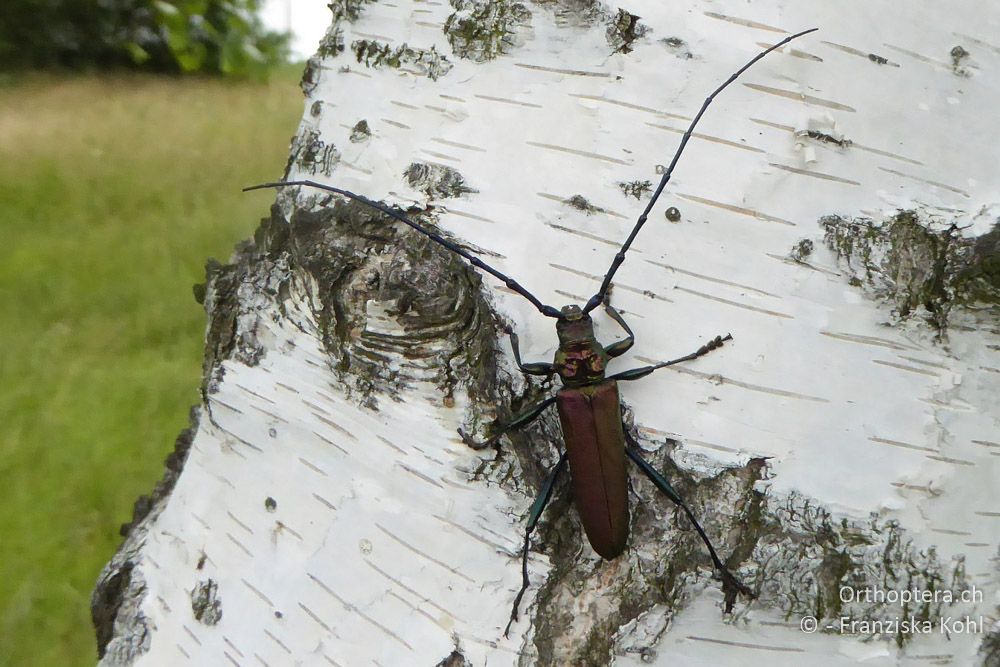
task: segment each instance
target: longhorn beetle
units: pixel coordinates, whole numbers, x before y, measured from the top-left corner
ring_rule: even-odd
[[[295,185],[312,187],[345,196],[393,217],[468,261],[472,266],[491,275],[528,300],[541,314],[555,319],[559,343],[553,363],[522,361],[516,333],[510,332],[511,349],[519,369],[527,375],[559,376],[563,387],[555,395],[533,405],[498,430],[484,442],[477,443],[459,429],[462,439],[475,448],[488,447],[509,431],[528,424],[556,402],[566,446],[529,511],[522,554],[522,585],[515,599],[504,635],[518,618],[518,606],[529,585],[527,562],[530,538],[568,460],[575,503],[590,544],[603,559],[614,559],[624,551],[629,532],[629,514],[627,494],[626,457],[632,460],[663,494],[684,511],[703,541],[722,580],[726,613],[730,613],[738,593],[752,599],[753,593],[729,571],[687,504],[660,473],[642,458],[638,445],[622,424],[621,405],[617,382],[640,379],[661,368],[696,359],[722,346],[732,335],[717,336],[694,352],[673,360],[605,376],[608,359],[622,355],[634,345],[634,333],[608,299],[613,277],[668,181],[695,127],[715,97],[761,58],[799,37],[818,30],[814,27],[786,38],[755,56],[709,95],[683,135],[671,161],[652,196],[604,276],[598,292],[582,307],[570,304],[559,309],[544,304],[520,284],[467,251],[395,209],[355,193],[309,180],[274,182],[247,187],[244,191]],[[597,342],[589,313],[602,303],[608,315],[627,333],[626,337],[605,347]]]

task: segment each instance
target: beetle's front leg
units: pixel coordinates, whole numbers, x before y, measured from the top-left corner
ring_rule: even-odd
[[[725,341],[732,340],[732,336],[729,333],[724,336],[717,336],[694,352],[679,358],[653,365],[632,369],[610,376],[609,379],[624,381],[636,380],[646,376],[661,368],[696,359],[707,354],[712,351],[721,347]]]
[[[640,455],[638,445],[623,424],[625,438],[627,442],[626,453],[640,469],[654,484],[659,490],[684,511],[706,546],[714,565],[722,580],[725,603],[725,613],[731,613],[737,595],[742,595],[750,600],[756,597],[752,591],[735,576],[721,560],[709,538],[691,510],[668,481]]]
[[[474,449],[482,449],[493,445],[506,433],[526,425],[538,417],[542,412],[556,401],[556,397],[550,397],[530,407],[519,415],[506,425],[501,426],[499,430],[482,442],[477,442],[473,437],[466,433],[462,429],[458,429],[459,434],[465,443]]]
[[[617,357],[623,354],[633,346],[634,342],[634,334],[621,315],[615,308],[611,306],[607,299],[605,305],[605,309],[608,315],[613,319],[625,330],[627,334],[626,338],[609,345],[605,349],[606,354],[610,357]]]
[[[517,364],[520,370],[524,373],[529,375],[550,376],[556,373],[554,365],[550,363],[540,362],[523,363],[521,358],[519,349],[518,338],[515,333],[510,332],[509,336],[513,353]]]

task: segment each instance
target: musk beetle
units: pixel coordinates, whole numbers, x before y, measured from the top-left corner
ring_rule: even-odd
[[[722,580],[726,613],[730,612],[738,594],[752,599],[753,592],[736,578],[724,564],[696,517],[669,482],[642,457],[637,443],[623,427],[618,382],[640,379],[661,368],[696,359],[722,346],[731,336],[717,336],[694,352],[674,360],[606,375],[607,362],[631,349],[635,336],[622,317],[609,303],[612,280],[670,177],[695,127],[716,95],[762,58],[800,36],[813,32],[815,28],[789,36],[758,54],[709,95],[683,135],[676,152],[641,215],[615,257],[598,290],[583,307],[571,304],[560,309],[544,304],[519,283],[447,239],[395,209],[356,193],[309,180],[283,181],[250,186],[244,190],[293,186],[307,186],[338,194],[378,210],[403,223],[468,261],[472,266],[491,275],[528,300],[541,314],[555,319],[559,343],[553,362],[522,362],[516,334],[510,333],[511,346],[518,368],[527,375],[559,376],[563,387],[554,395],[532,406],[480,443],[460,431],[464,441],[477,449],[495,444],[507,432],[530,423],[555,402],[566,446],[529,511],[522,554],[522,585],[515,599],[504,636],[518,617],[519,604],[529,585],[527,562],[530,538],[564,468],[569,464],[575,503],[590,544],[602,558],[612,559],[624,552],[629,532],[626,459],[631,459],[664,495],[684,511],[703,541]],[[623,339],[604,347],[597,341],[589,313],[599,306],[627,333]]]

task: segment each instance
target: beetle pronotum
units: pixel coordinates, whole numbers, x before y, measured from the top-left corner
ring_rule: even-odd
[[[606,376],[607,360],[624,354],[634,343],[633,332],[608,300],[614,276],[668,181],[696,126],[715,96],[764,56],[801,36],[813,32],[816,28],[793,34],[755,56],[709,95],[683,135],[673,157],[646,206],[606,272],[599,289],[584,306],[568,305],[560,309],[544,304],[520,284],[467,251],[399,211],[361,195],[339,188],[309,180],[263,183],[244,190],[298,185],[312,187],[347,197],[391,216],[468,261],[472,266],[491,275],[532,304],[543,315],[556,319],[559,346],[553,362],[522,362],[516,334],[510,333],[512,351],[519,370],[529,375],[559,376],[563,387],[554,395],[528,408],[481,443],[460,432],[465,442],[478,449],[496,443],[505,433],[530,423],[555,402],[557,406],[566,446],[529,511],[522,554],[522,585],[515,599],[505,633],[518,618],[518,606],[529,585],[527,559],[531,535],[553,491],[556,481],[569,462],[575,503],[590,544],[603,559],[614,559],[624,551],[629,533],[626,458],[631,459],[664,495],[684,511],[701,537],[722,580],[726,610],[730,612],[738,594],[753,598],[753,593],[729,571],[689,507],[661,474],[642,458],[637,444],[623,426],[617,381],[637,380],[661,368],[696,359],[722,346],[731,335],[718,336],[688,355],[658,364],[636,368]],[[626,337],[606,347],[597,342],[589,313],[602,303],[608,315],[626,332]]]

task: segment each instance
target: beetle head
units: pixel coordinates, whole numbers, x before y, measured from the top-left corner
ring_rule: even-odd
[[[569,305],[561,307],[560,316],[557,320],[556,325],[557,332],[561,346],[579,342],[590,341],[594,339],[593,322],[589,315],[576,305]]]

